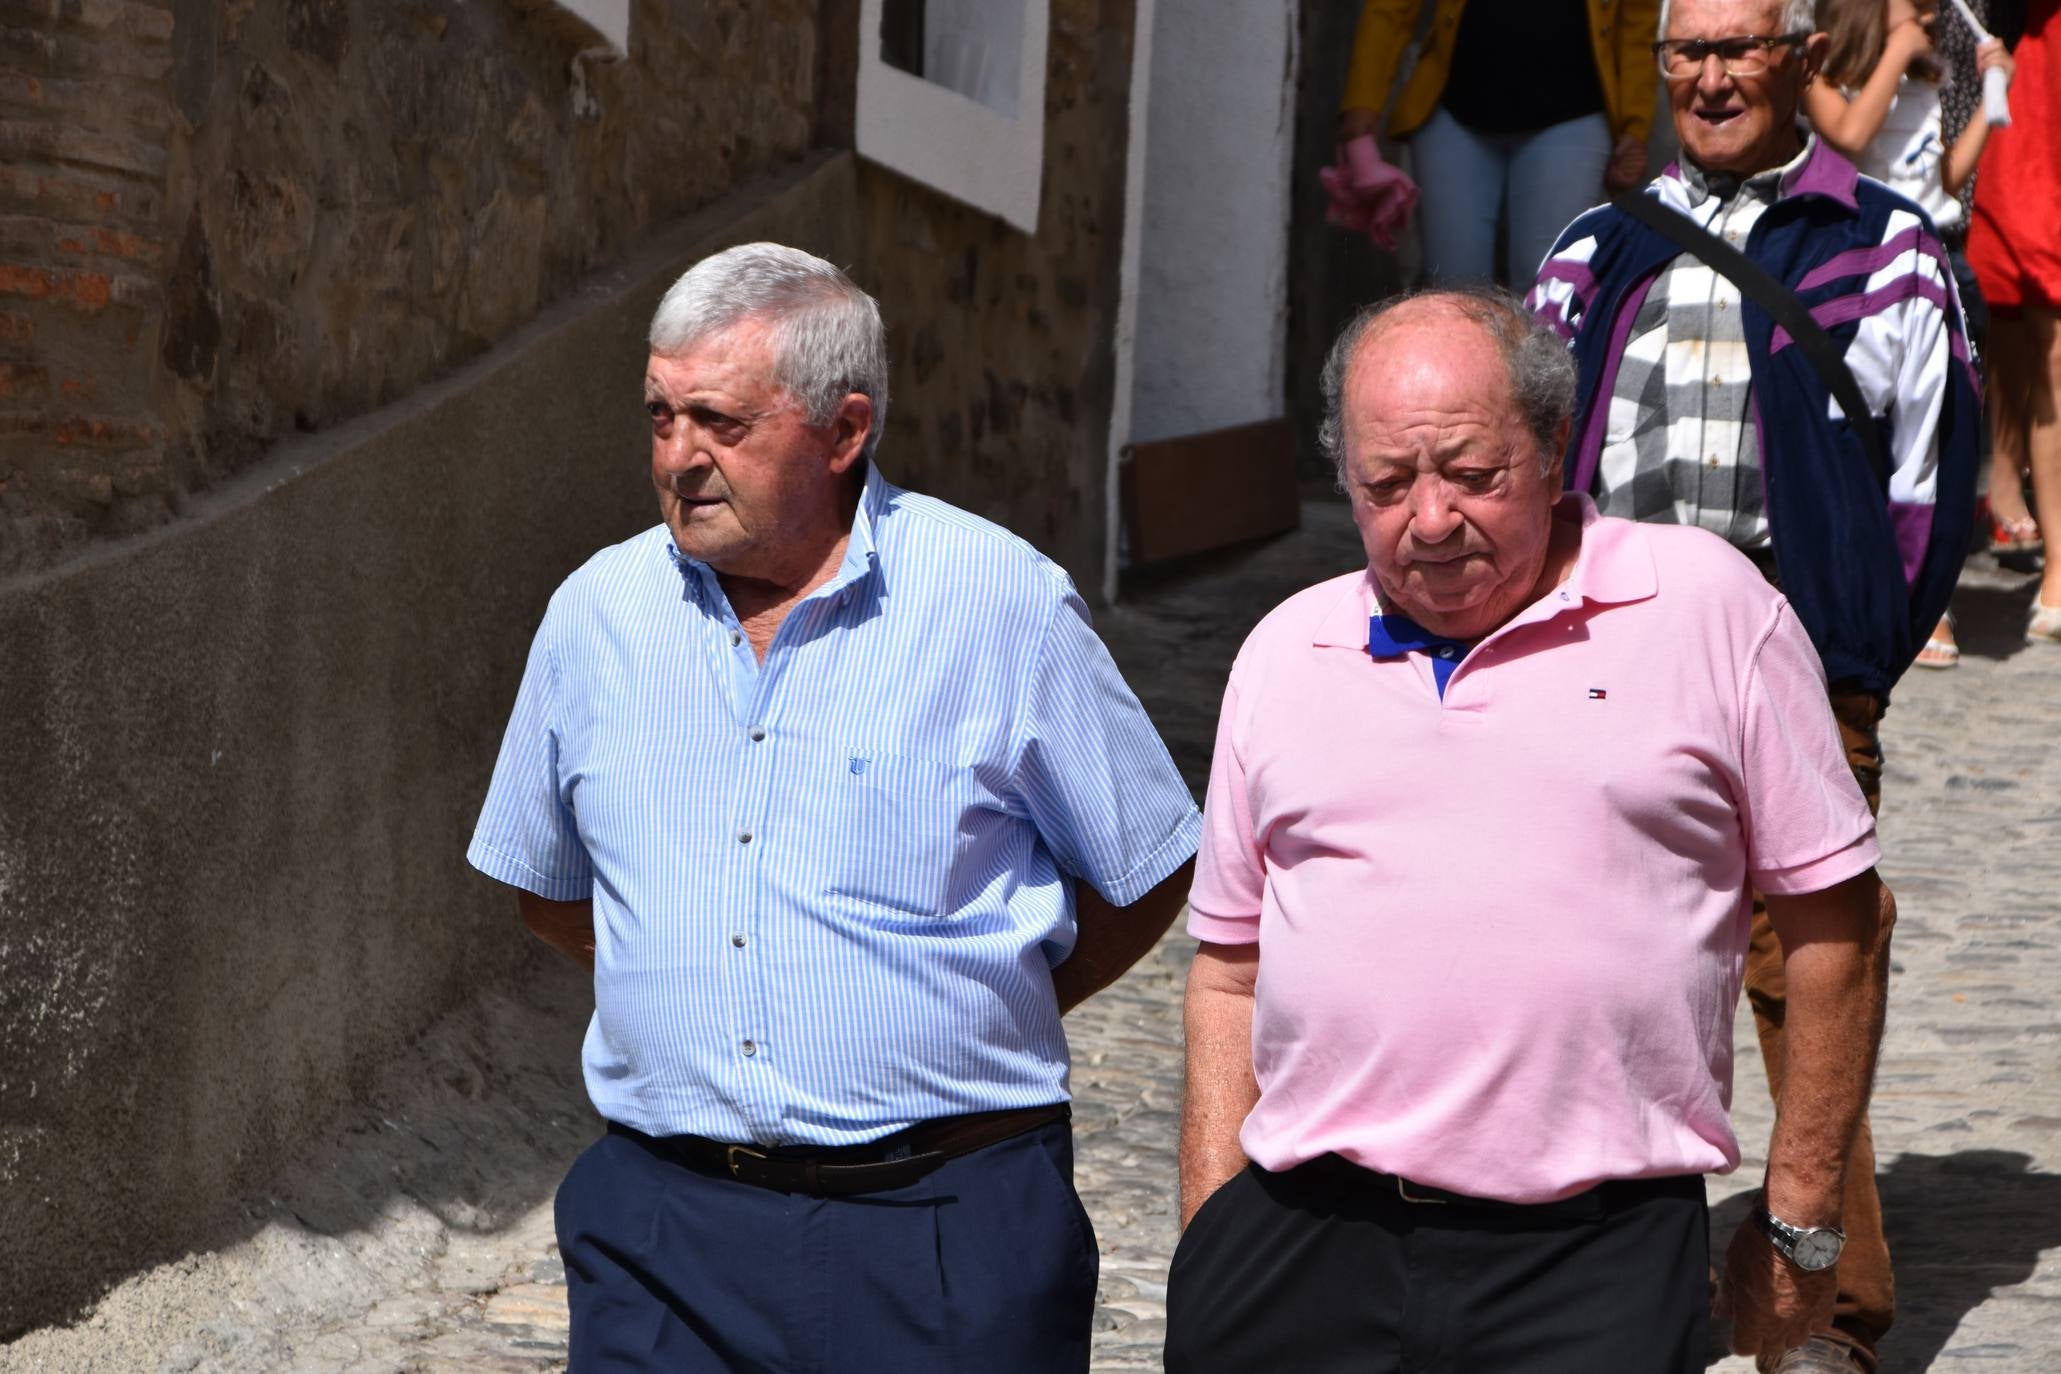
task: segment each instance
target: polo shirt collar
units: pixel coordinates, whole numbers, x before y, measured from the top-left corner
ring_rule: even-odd
[[[1657,592],[1657,576],[1644,531],[1634,522],[1603,518],[1591,497],[1578,491],[1564,494],[1555,506],[1555,518],[1580,520],[1583,537],[1574,568],[1564,583],[1516,614],[1508,624],[1544,619],[1577,606],[1624,604],[1649,598]],[[1370,645],[1370,622],[1381,610],[1372,570],[1348,581],[1317,624],[1313,647],[1367,651]],[[1406,632],[1394,636],[1400,643]]]

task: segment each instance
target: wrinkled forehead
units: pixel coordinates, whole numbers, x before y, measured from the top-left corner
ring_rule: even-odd
[[[1665,37],[1670,38],[1715,38],[1752,34],[1771,36],[1782,32],[1783,5],[1780,0],[1669,0]]]

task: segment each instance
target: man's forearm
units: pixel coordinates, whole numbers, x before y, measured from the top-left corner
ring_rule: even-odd
[[[1193,878],[1192,858],[1129,906],[1114,907],[1086,883],[1076,882],[1076,945],[1065,961],[1053,970],[1053,987],[1063,1013],[1112,983],[1150,951],[1181,911]]]
[[[1784,943],[1787,992],[1785,1059],[1775,1127],[1769,1150],[1766,1204],[1775,1215],[1795,1225],[1838,1225],[1846,1156],[1869,1097],[1885,1012],[1890,930],[1896,917],[1893,897],[1872,873],[1810,898],[1769,898],[1769,909]]]
[[[1183,1228],[1206,1199],[1247,1164],[1238,1133],[1259,1097],[1252,1061],[1251,1041],[1258,948],[1203,944],[1191,965],[1184,1007],[1186,1052],[1185,1087],[1179,1155],[1180,1224]]]

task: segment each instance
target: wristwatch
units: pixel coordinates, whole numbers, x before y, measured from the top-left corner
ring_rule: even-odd
[[[1820,1272],[1833,1266],[1839,1260],[1845,1241],[1844,1230],[1831,1227],[1797,1227],[1776,1218],[1768,1209],[1763,1198],[1757,1201],[1752,1216],[1753,1223],[1766,1235],[1774,1249],[1805,1272]]]

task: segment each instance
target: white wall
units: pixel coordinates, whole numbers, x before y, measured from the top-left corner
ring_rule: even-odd
[[[1283,413],[1290,172],[1294,127],[1297,13],[1295,0],[1228,5],[1196,0],[1158,0],[1152,12],[1149,101],[1131,415],[1129,438],[1139,443],[1277,417]]]

